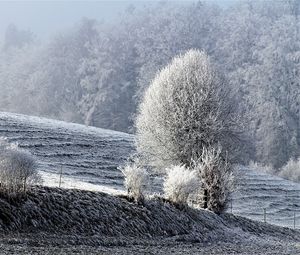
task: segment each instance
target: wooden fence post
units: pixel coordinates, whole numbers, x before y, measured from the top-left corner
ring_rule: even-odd
[[[59,189],[61,187],[62,177],[62,165],[60,171],[59,184]]]

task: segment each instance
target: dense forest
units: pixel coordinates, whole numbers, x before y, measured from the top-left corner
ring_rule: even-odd
[[[127,132],[134,133],[134,122],[137,106],[145,90],[157,73],[175,56],[192,48],[203,50],[211,57],[228,82],[230,89],[234,92],[237,111],[242,119],[243,126],[244,160],[253,160],[279,168],[291,158],[296,158],[300,156],[300,24],[299,18],[300,8],[300,0],[284,0],[280,1],[243,1],[226,8],[222,8],[211,3],[200,2],[179,4],[164,2],[142,8],[129,7],[114,24],[87,19],[83,19],[71,29],[56,35],[46,42],[41,43],[30,31],[21,30],[12,25],[7,28],[0,54],[0,110],[42,116]]]

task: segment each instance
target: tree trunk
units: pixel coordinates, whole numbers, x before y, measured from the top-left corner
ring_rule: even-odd
[[[206,209],[208,208],[208,190],[206,189],[204,189],[203,199],[204,203],[203,204],[203,208]]]

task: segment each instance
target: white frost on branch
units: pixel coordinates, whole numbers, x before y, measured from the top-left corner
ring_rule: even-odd
[[[200,182],[196,172],[186,168],[182,165],[178,165],[171,168],[167,169],[167,175],[164,181],[164,191],[166,198],[175,203],[180,204],[186,204],[188,199],[190,195],[196,192],[200,185]]]
[[[149,180],[149,178],[146,170],[142,168],[140,168],[137,164],[133,164],[131,165],[126,165],[122,171],[123,174],[125,178],[124,183],[125,187],[128,191],[128,195],[132,198],[137,202],[143,201],[144,197],[144,192],[148,184]]]
[[[225,150],[231,151],[233,142],[237,136],[237,120],[232,107],[225,81],[217,72],[213,64],[207,54],[202,51],[196,50],[190,50],[185,54],[174,58],[172,62],[161,71],[157,75],[146,92],[143,100],[140,106],[136,124],[137,130],[137,149],[142,156],[148,163],[155,167],[160,168],[170,167],[172,165],[180,165],[191,166],[192,161],[198,159],[202,152],[202,148],[220,143]]]
[[[219,145],[216,149],[212,147],[208,148],[204,148],[200,159],[198,164],[196,164],[195,168],[198,172],[201,178],[202,188],[206,193],[207,208],[212,211],[216,213],[222,213],[225,209],[230,194],[234,189],[234,178],[231,165],[226,158],[224,159],[221,154],[221,148]]]
[[[41,178],[37,171],[37,164],[35,159],[30,152],[21,149],[15,144],[9,144],[6,140],[2,139],[0,141],[0,193],[10,196],[15,196],[24,194],[29,187],[34,184],[41,183]]]

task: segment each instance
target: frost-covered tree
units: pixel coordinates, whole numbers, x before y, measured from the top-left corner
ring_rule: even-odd
[[[175,56],[193,48],[206,51],[218,68],[225,75],[230,87],[237,95],[238,101],[235,106],[243,118],[247,139],[242,150],[245,161],[250,159],[279,168],[290,158],[299,158],[300,139],[299,102],[300,39],[299,0],[284,0],[280,1],[238,1],[229,8],[222,9],[208,1],[181,4],[170,1],[154,4],[140,8],[132,8],[126,12],[113,24],[84,19],[71,29],[63,32],[38,46],[31,33],[10,25],[4,38],[3,47],[0,53],[0,111],[11,111],[60,119],[106,128],[134,133],[133,120],[144,94],[156,73],[169,63]]]
[[[134,42],[132,39],[131,31],[123,24],[117,31],[110,28],[102,28],[101,32],[88,46],[89,52],[89,56],[83,60],[80,70],[81,74],[80,84],[82,91],[82,95],[79,102],[80,106],[80,110],[83,116],[85,125],[93,125],[116,130],[129,131],[132,121],[131,115],[134,111],[135,107],[134,95],[136,90],[135,81],[136,74],[135,65],[135,51]]]
[[[183,53],[192,48],[203,49],[210,54],[214,48],[216,41],[213,37],[217,34],[207,32],[217,30],[215,21],[220,14],[220,8],[216,5],[210,5],[200,2],[193,3],[186,5],[173,5],[169,3],[161,2],[151,8],[146,8],[141,13],[137,13],[132,20],[135,24],[136,41],[135,43],[137,50],[137,60],[140,65],[137,74],[137,96],[140,100],[144,92],[148,88],[150,80],[154,79],[156,73],[165,66],[177,55]]]
[[[215,53],[218,57],[217,62],[218,66],[222,68],[228,79],[232,88],[237,91],[239,98],[239,107],[244,117],[246,131],[254,145],[248,154],[253,159],[265,164],[270,164],[277,168],[281,167],[290,157],[297,157],[299,145],[299,109],[298,105],[299,89],[299,22],[296,16],[291,14],[291,5],[292,1],[277,1],[272,3],[265,1],[250,1],[238,4],[228,11],[223,13],[218,21],[220,32],[217,41],[217,45]]]
[[[234,178],[231,165],[226,158],[221,155],[221,147],[219,146],[216,148],[211,147],[207,148],[204,148],[201,156],[198,160],[195,165],[195,171],[197,171],[200,177],[203,193],[202,201],[203,207],[215,212],[216,213],[222,213],[226,207],[227,202],[230,194],[233,190],[233,184]]]
[[[82,122],[81,106],[80,103],[83,93],[83,88],[79,85],[83,75],[80,71],[81,65],[84,59],[89,56],[88,46],[96,34],[95,21],[87,19],[83,19],[79,24],[72,29],[59,34],[47,45],[42,55],[41,68],[44,72],[44,78],[42,75],[41,78],[40,83],[42,87],[41,100],[46,101],[46,104],[41,103],[44,115],[54,118],[61,119],[68,121]]]
[[[157,168],[164,168],[175,164],[184,165],[188,167],[192,165],[193,160],[200,158],[203,147],[213,146],[220,143],[226,151],[233,152],[233,143],[237,137],[237,120],[234,114],[225,80],[219,75],[210,59],[204,52],[197,50],[191,50],[186,53],[177,57],[157,75],[147,90],[143,100],[139,108],[139,112],[136,123],[137,131],[137,148],[142,157],[151,165]]]
[[[299,70],[300,66],[299,57],[300,48],[299,39],[300,38],[296,28],[299,27],[299,22],[292,16],[283,16],[272,22],[264,33],[257,41],[257,49],[254,55],[255,60],[255,64],[246,67],[243,74],[247,83],[247,88],[245,89],[247,106],[246,114],[251,117],[252,121],[249,126],[249,132],[253,132],[255,147],[256,145],[256,159],[265,164],[271,164],[276,168],[280,167],[291,157],[298,157],[299,149],[299,110],[299,93],[300,89]],[[269,44],[274,37],[279,39]]]
[[[39,71],[40,65],[40,47],[35,44],[27,45],[21,48],[11,48],[4,51],[0,52],[0,86],[1,90],[0,99],[0,107],[2,111],[8,111],[31,114],[38,114],[38,110],[40,106],[40,103],[37,96],[39,91],[43,91],[42,85],[40,82],[37,87],[36,79],[40,79],[41,72]]]
[[[289,8],[290,14],[296,17],[297,18],[298,18],[300,11],[300,1],[298,0],[286,0],[286,3]]]
[[[4,43],[4,47],[3,45],[4,50],[8,50],[10,48],[21,48],[32,43],[34,40],[34,36],[32,32],[28,30],[21,30],[17,28],[14,24],[10,24],[7,28],[5,34]]]

